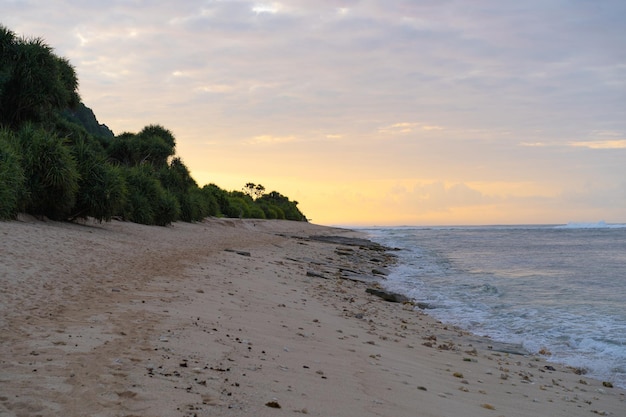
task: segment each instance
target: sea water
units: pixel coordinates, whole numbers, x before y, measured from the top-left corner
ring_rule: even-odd
[[[495,340],[522,344],[529,352],[549,351],[549,360],[585,370],[586,375],[626,388],[626,226],[600,223],[556,226],[427,227],[365,228],[373,241],[398,249],[398,262],[384,284],[390,290],[403,293],[417,301],[429,304],[428,314],[443,322],[457,325],[476,334],[488,336]]]

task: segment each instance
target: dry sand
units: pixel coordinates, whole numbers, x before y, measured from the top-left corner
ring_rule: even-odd
[[[440,323],[407,304],[390,303],[365,292],[366,284],[340,278],[339,267],[369,276],[387,257],[384,252],[309,239],[313,235],[359,236],[354,232],[294,222],[210,219],[200,224],[177,223],[167,229],[119,222],[74,224],[26,220],[0,223],[0,415],[5,416],[395,416],[626,416],[625,392],[536,357],[502,352],[497,345]]]

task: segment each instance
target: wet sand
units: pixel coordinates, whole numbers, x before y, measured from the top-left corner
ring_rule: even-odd
[[[393,257],[379,248],[362,245],[356,232],[296,222],[212,219],[196,224],[177,223],[167,229],[120,222],[75,224],[39,221],[23,217],[21,221],[0,222],[0,416],[257,416],[303,415],[330,416],[552,416],[624,415],[626,399],[624,390],[608,387],[569,368],[545,362],[544,358],[520,354],[515,347],[498,344],[439,323],[411,304],[388,302],[365,291],[381,280]],[[341,236],[326,241],[311,236]]]

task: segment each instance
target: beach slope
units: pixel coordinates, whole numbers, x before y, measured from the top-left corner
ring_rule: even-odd
[[[367,242],[355,231],[313,225],[303,222],[213,219],[194,224],[176,223],[170,227],[152,227],[123,222],[71,224],[24,219],[0,223],[0,416],[9,416],[325,416],[557,416],[624,415],[626,404],[624,391],[585,377],[576,370],[545,362],[544,358],[525,355],[517,347],[498,344],[439,323],[409,303],[392,303],[365,291],[381,282],[393,262],[393,252]]]

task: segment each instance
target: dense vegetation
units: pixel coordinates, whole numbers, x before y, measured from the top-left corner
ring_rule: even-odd
[[[275,191],[266,194],[264,186],[249,183],[240,191],[226,191],[213,184],[199,187],[180,157],[175,154],[176,141],[172,132],[159,125],[149,125],[137,133],[125,133],[115,136],[107,126],[98,123],[92,111],[81,102],[75,70],[68,60],[56,56],[51,48],[40,38],[21,38],[0,24],[0,219],[13,219],[21,212],[58,220],[71,220],[91,217],[103,222],[118,218],[143,224],[167,225],[175,221],[196,222],[208,216],[222,216],[307,221],[295,202]]]

